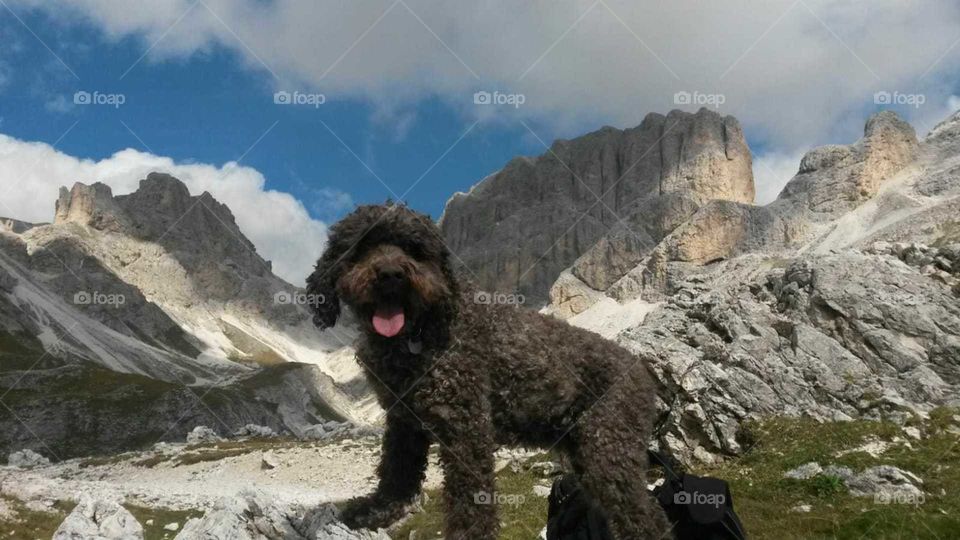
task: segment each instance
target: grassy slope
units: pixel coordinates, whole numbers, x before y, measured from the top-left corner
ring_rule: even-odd
[[[691,473],[719,477],[730,481],[736,509],[752,539],[935,539],[956,538],[960,533],[960,433],[954,411],[941,410],[932,415],[930,420],[915,424],[922,432],[922,440],[907,439],[899,427],[887,423],[863,421],[821,424],[805,419],[774,419],[745,426],[745,435],[752,448],[741,457],[718,466],[698,468]],[[875,503],[873,499],[851,497],[840,479],[820,477],[805,481],[783,479],[784,472],[810,461],[848,466],[858,471],[874,465],[890,464],[917,474],[924,480],[925,501],[919,505]],[[524,495],[524,504],[501,509],[502,539],[529,540],[545,526],[546,500],[532,495],[532,489],[537,480],[530,472],[514,473],[506,469],[497,480],[500,494]],[[440,492],[430,491],[423,511],[396,528],[394,538],[408,538],[412,531],[417,531],[417,538],[435,538],[442,529]],[[871,440],[891,441],[895,438],[910,443],[911,449],[898,442],[877,459],[864,452],[856,452],[834,457],[838,451],[856,448]],[[810,513],[790,511],[800,505],[811,505]]]

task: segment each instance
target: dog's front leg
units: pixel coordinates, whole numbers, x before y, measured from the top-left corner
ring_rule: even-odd
[[[444,476],[445,539],[450,540],[493,540],[497,538],[499,529],[494,463],[495,446],[493,428],[489,414],[481,413],[472,417],[465,414],[456,415],[442,424],[437,437],[440,448],[440,458]],[[462,413],[473,413],[485,410],[489,413],[488,407],[465,407],[458,410]]]
[[[422,430],[420,423],[411,418],[403,404],[397,404],[387,413],[386,428],[382,443],[381,459],[377,471],[379,482],[377,489],[370,495],[351,500],[342,513],[343,522],[352,528],[367,528],[372,530],[387,527],[405,514],[408,506],[420,492],[425,473],[430,442],[428,434]]]

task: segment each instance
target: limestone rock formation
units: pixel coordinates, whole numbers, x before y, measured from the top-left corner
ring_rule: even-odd
[[[339,522],[337,509],[331,504],[308,510],[303,508],[289,509],[279,506],[265,493],[252,489],[232,498],[228,498],[219,502],[214,509],[201,518],[192,519],[186,523],[182,531],[176,536],[176,540],[328,540],[390,540],[384,532],[353,531]]]
[[[561,272],[613,230],[614,234],[589,257],[620,261],[621,268],[629,265],[636,249],[652,246],[665,234],[663,229],[680,221],[673,212],[688,213],[707,200],[722,199],[752,204],[754,196],[750,153],[737,120],[703,108],[695,114],[673,111],[667,115],[649,114],[638,127],[621,131],[608,127],[573,140],[555,142],[548,152],[536,158],[515,158],[500,171],[484,179],[468,193],[459,193],[450,198],[440,222],[445,239],[467,268],[466,274],[487,290],[522,293],[535,304],[546,300],[549,287]],[[577,272],[602,285],[616,277],[613,272],[595,276],[584,263]]]
[[[741,449],[737,436],[740,424],[746,419],[774,415],[804,415],[823,420],[840,420],[859,417],[888,419],[901,422],[940,405],[960,405],[960,305],[949,284],[890,255],[847,253],[786,261],[758,255],[742,257],[688,274],[666,305],[648,315],[641,325],[623,330],[615,340],[650,359],[659,379],[665,415],[660,434],[661,443],[680,456],[710,460],[712,455],[738,453]]]
[[[98,229],[117,232],[127,230],[130,224],[125,213],[115,202],[110,187],[102,183],[98,182],[91,185],[77,183],[69,190],[65,187],[61,187],[59,197],[56,203],[55,218],[54,223],[77,223]]]
[[[873,215],[863,217],[879,222],[907,209],[927,206],[912,199],[898,188],[920,170],[918,164],[930,154],[931,142],[919,143],[913,128],[890,112],[880,112],[866,122],[863,138],[852,145],[823,147],[812,150],[801,161],[798,174],[790,181],[776,201],[763,207],[722,200],[707,202],[673,230],[654,248],[644,253],[645,258],[612,286],[602,289],[621,301],[642,296],[654,299],[667,289],[666,265],[671,262],[707,263],[748,253],[792,253],[798,250],[823,250],[849,239],[861,237],[864,224],[856,217],[868,212]]]
[[[920,147],[915,133],[912,127],[890,111],[884,111],[871,117],[866,124],[863,138],[851,146],[828,146],[815,149],[805,155],[801,162],[799,172],[785,187],[778,199],[799,202],[815,215],[824,214],[835,216],[837,212],[848,211],[876,195],[884,182],[889,180],[918,157]]]
[[[50,464],[50,460],[34,451],[29,449],[26,449],[11,453],[8,457],[8,465],[13,467],[22,468],[32,468],[44,466]]]
[[[100,540],[123,539],[135,540],[144,538],[143,528],[137,521],[132,514],[115,501],[107,499],[98,499],[84,493],[76,507],[60,526],[54,534],[53,540]]]

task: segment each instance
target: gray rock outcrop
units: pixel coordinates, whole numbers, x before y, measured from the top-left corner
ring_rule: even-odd
[[[875,501],[879,503],[902,502],[912,499],[915,505],[923,502],[922,479],[910,472],[890,465],[872,466],[858,473],[847,467],[832,465],[821,467],[817,462],[811,462],[786,472],[783,477],[796,480],[805,480],[820,476],[839,478],[852,495],[858,497],[875,497]]]
[[[391,539],[383,532],[353,531],[339,522],[336,508],[329,504],[313,509],[285,509],[270,501],[270,497],[258,490],[249,490],[236,497],[224,499],[202,517],[189,520],[175,540],[387,540]]]
[[[892,256],[846,253],[785,261],[757,255],[742,257],[707,268],[690,267],[685,279],[674,284],[679,291],[638,326],[622,331],[615,339],[633,351],[648,356],[659,380],[664,416],[658,438],[677,455],[709,461],[713,455],[740,453],[739,425],[746,419],[777,415],[808,416],[822,420],[870,418],[903,422],[938,405],[960,405],[960,305],[949,285]]]
[[[29,469],[37,467],[41,467],[50,464],[50,460],[34,451],[29,449],[26,449],[11,453],[8,457],[8,465],[13,467]]]
[[[131,224],[126,212],[115,202],[111,188],[103,183],[97,182],[91,185],[86,185],[78,182],[69,190],[65,187],[60,188],[59,197],[56,202],[54,223],[58,224],[69,223],[75,223],[101,230],[116,232],[128,230]]]
[[[144,532],[143,528],[132,515],[116,501],[104,499],[98,499],[84,493],[75,509],[67,517],[54,534],[53,540],[135,540],[144,538]]]
[[[187,434],[186,443],[191,445],[204,444],[209,444],[219,442],[223,440],[214,430],[206,426],[197,426]]]

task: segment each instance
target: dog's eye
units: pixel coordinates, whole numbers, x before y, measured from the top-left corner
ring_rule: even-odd
[[[405,248],[406,253],[412,258],[419,261],[422,261],[428,258],[425,250],[421,246],[417,245],[413,245]]]

